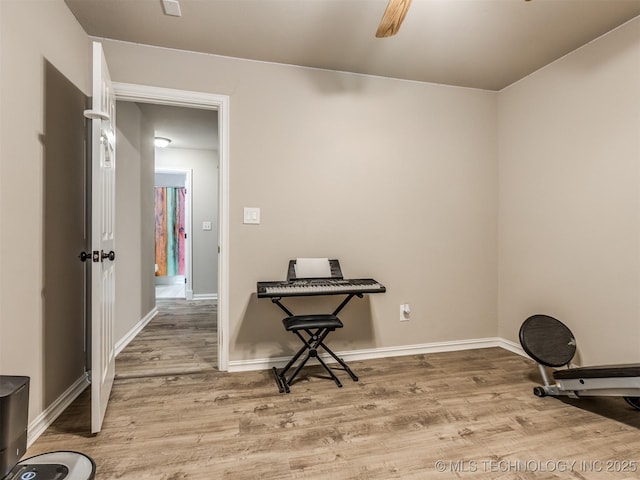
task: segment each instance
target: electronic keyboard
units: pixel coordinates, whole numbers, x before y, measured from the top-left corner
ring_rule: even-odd
[[[275,298],[299,296],[353,294],[356,295],[378,293],[382,293],[386,292],[386,288],[374,279],[347,279],[323,278],[321,279],[301,279],[285,281],[279,281],[257,282],[257,294],[258,298]]]

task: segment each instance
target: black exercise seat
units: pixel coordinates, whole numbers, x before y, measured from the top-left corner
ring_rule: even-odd
[[[343,327],[342,321],[335,314],[311,314],[307,315],[293,315],[282,319],[286,330],[295,334],[302,341],[303,345],[280,372],[273,366],[273,372],[277,382],[280,393],[289,393],[292,382],[309,359],[315,357],[335,382],[338,387],[342,387],[341,383],[330,367],[326,364],[318,354],[318,349],[321,348],[334,358],[349,374],[354,381],[358,380],[357,376],[351,371],[344,361],[336,356],[323,342],[329,333]],[[285,377],[288,371],[306,351],[306,356],[298,365],[290,377]],[[300,332],[305,332],[309,337],[305,338]]]

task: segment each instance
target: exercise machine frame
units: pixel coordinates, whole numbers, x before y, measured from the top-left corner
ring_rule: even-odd
[[[635,409],[640,411],[640,364],[607,365],[572,368],[571,361],[575,354],[577,346],[574,335],[568,327],[558,320],[547,315],[537,314],[526,319],[521,326],[519,333],[520,343],[527,354],[536,361],[544,384],[533,388],[533,392],[537,397],[554,396],[566,396],[574,398],[593,396],[616,396],[623,397],[627,403]],[[552,368],[552,379],[548,373],[547,368]],[[558,367],[567,367],[564,369],[555,369]]]

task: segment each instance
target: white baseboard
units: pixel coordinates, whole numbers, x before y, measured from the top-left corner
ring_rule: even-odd
[[[143,318],[122,338],[116,342],[115,349],[115,356],[119,355],[122,351],[159,312],[156,306]]]
[[[216,293],[211,293],[209,294],[192,294],[192,299],[195,300],[218,300],[218,294]]]
[[[90,384],[84,374],[47,408],[28,426],[27,437],[28,447],[32,445],[37,439],[57,418],[62,413]],[[120,340],[115,344],[115,355],[117,356],[155,316],[158,312],[157,307],[155,307],[142,319]]]
[[[78,396],[90,385],[85,375],[82,375],[59,397],[36,418],[29,424],[27,432],[27,447],[30,447],[39,437]]]
[[[500,342],[500,347],[511,352],[527,358],[530,358],[526,352],[523,349],[520,344],[511,341],[503,338],[499,338]]]
[[[497,337],[441,342],[393,347],[386,347],[349,351],[335,352],[337,356],[345,360],[345,362],[399,356],[444,352],[495,347],[499,347],[523,356],[528,357],[520,346],[508,340]],[[265,358],[246,360],[230,360],[228,372],[234,372],[260,370],[265,370],[274,367],[282,367],[289,361],[289,357],[278,357],[274,358]],[[335,362],[333,358],[325,354],[321,357],[328,363]]]

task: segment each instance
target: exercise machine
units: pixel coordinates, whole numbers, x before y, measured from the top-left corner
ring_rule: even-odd
[[[575,338],[570,329],[560,321],[547,315],[537,314],[526,319],[521,326],[519,333],[519,339],[523,349],[538,365],[544,384],[533,389],[533,393],[538,397],[551,396],[567,396],[575,398],[590,396],[619,396],[624,398],[626,402],[636,410],[640,410],[640,364],[608,365],[571,368],[571,362],[575,354],[577,346]],[[547,367],[554,369],[552,373],[553,383],[549,378]]]

